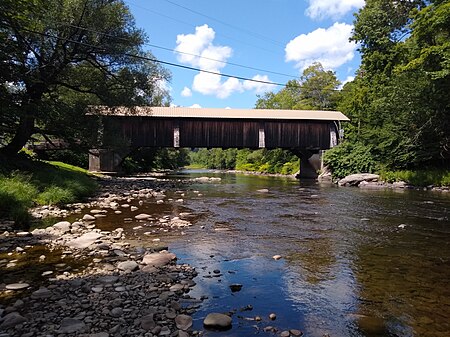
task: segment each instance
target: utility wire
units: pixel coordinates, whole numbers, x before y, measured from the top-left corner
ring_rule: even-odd
[[[162,13],[153,10],[136,4],[134,3],[127,3],[130,5],[144,10],[163,17],[176,22],[181,23],[190,27],[193,27],[192,23],[189,23],[185,21],[177,19]],[[242,41],[226,35],[225,34],[217,33],[217,34],[230,40],[256,48],[272,54],[277,54],[272,50],[255,45],[252,44],[247,42]]]
[[[285,45],[280,42],[272,39],[258,33],[250,31],[250,30],[243,29],[223,21],[212,17],[182,5],[176,3],[170,0],[163,0],[166,2],[183,9],[193,13],[209,19],[234,29],[265,41],[267,41],[277,45],[283,46]]]
[[[241,80],[259,83],[285,87],[286,84],[253,79],[239,76],[206,70],[174,63],[160,60],[157,59],[129,53],[122,53],[123,56],[144,60],[150,61],[175,67],[212,74],[229,78],[235,78]],[[24,29],[22,30],[30,33],[39,35],[64,41],[100,50],[104,50],[103,49],[91,44],[81,42],[70,39],[60,37],[49,34],[31,30]]]
[[[272,71],[239,64],[215,59],[199,55],[181,51],[174,49],[164,47],[149,43],[143,43],[143,44],[151,47],[176,53],[184,55],[194,56],[195,57],[212,61],[228,65],[230,65],[242,68],[247,69],[268,73],[282,76],[296,79],[298,77],[291,75]],[[125,38],[112,35],[107,33],[101,32],[88,28],[66,23],[59,22],[58,24],[64,25],[69,27],[81,29],[98,34],[101,34],[112,38],[119,39],[125,41],[130,41]]]

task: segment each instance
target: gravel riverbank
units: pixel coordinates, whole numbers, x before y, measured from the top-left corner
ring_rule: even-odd
[[[87,203],[67,205],[66,209],[42,207],[33,211],[35,218],[44,218],[53,215],[63,216],[77,213],[77,221],[61,221],[49,227],[28,232],[12,231],[8,223],[4,223],[0,238],[0,268],[2,272],[0,283],[0,336],[91,336],[95,337],[112,336],[187,336],[201,333],[192,330],[192,314],[202,300],[189,297],[188,293],[195,284],[193,280],[197,273],[190,265],[176,264],[176,256],[167,251],[165,247],[128,239],[122,227],[107,231],[96,228],[96,220],[108,213],[120,214],[124,210],[132,207],[136,215],[134,220],[141,223],[141,228],[154,228],[156,224],[165,231],[176,230],[191,225],[189,221],[178,217],[153,218],[152,214],[139,213],[139,205],[149,202],[156,203],[169,202],[166,198],[165,189],[174,187],[171,181],[148,179],[133,180],[116,178],[100,182],[103,186],[100,195]],[[31,252],[41,246],[40,255]],[[184,202],[181,198],[170,202]]]

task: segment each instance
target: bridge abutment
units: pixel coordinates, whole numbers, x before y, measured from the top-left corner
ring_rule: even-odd
[[[121,164],[126,155],[130,152],[128,149],[93,149],[89,151],[89,171],[94,172],[106,172],[117,173],[122,171]]]

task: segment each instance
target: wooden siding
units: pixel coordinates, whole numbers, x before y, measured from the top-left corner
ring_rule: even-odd
[[[333,122],[327,121],[295,120],[252,120],[184,118],[141,117],[134,116],[104,116],[104,140],[106,146],[109,140],[116,144],[121,141],[123,146],[138,147],[174,147],[174,129],[179,128],[180,147],[259,148],[260,130],[264,130],[264,143],[266,148],[291,148],[314,149],[328,149],[330,145],[330,130],[335,127]]]
[[[123,141],[127,143],[132,147],[173,147],[173,131],[175,120],[171,119],[138,117],[115,117],[109,122],[109,126],[105,125],[105,129],[111,128],[110,129],[113,133],[110,137],[114,137],[115,132],[116,137],[122,137]]]
[[[285,121],[267,122],[264,123],[265,135],[266,139],[265,144],[266,148],[291,148],[314,149],[328,149],[330,145],[330,127],[332,123],[316,121]]]
[[[180,129],[180,147],[203,147],[212,148],[217,147],[228,148],[232,147],[243,148],[245,147],[254,148],[258,146],[258,122],[222,120],[199,120],[185,119],[180,121],[179,125]]]

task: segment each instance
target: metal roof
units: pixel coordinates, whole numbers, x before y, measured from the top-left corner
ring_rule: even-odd
[[[138,116],[159,117],[202,118],[222,118],[245,119],[262,119],[305,120],[319,120],[342,121],[350,121],[343,113],[337,111],[305,110],[288,110],[266,109],[232,109],[210,108],[165,107],[126,107],[120,106],[116,107],[96,106],[90,106],[88,113],[90,115],[113,116]]]

